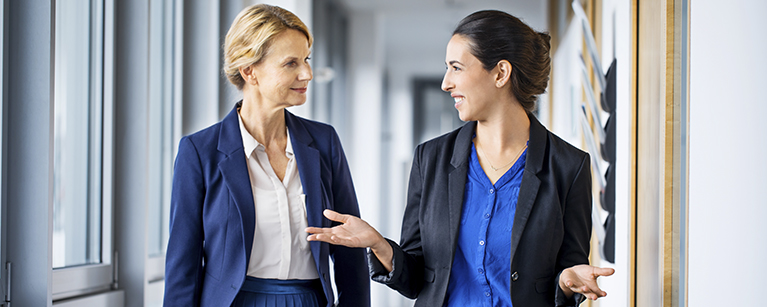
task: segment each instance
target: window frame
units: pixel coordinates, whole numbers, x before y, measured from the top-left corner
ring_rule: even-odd
[[[100,106],[101,120],[101,151],[99,156],[101,160],[100,181],[100,189],[93,193],[100,193],[101,217],[101,263],[52,269],[52,298],[54,302],[61,299],[93,293],[116,288],[116,280],[117,254],[113,255],[113,186],[114,150],[114,16],[114,0],[90,0],[94,10],[91,16],[93,22],[91,47],[95,58],[93,62],[91,84],[91,99],[102,100],[95,106]],[[55,32],[55,23],[52,28]]]
[[[5,110],[5,103],[7,99],[6,89],[7,61],[6,57],[8,48],[6,32],[7,26],[6,10],[7,0],[2,0],[0,3],[0,301],[5,302],[7,297],[6,291],[8,284],[7,276],[6,251],[6,198],[5,172],[6,140],[5,133],[6,129]]]
[[[156,238],[147,240],[146,277],[150,284],[164,281],[166,248],[169,234],[170,194],[174,159],[176,152],[176,145],[180,139],[180,105],[178,89],[180,80],[178,71],[180,66],[178,61],[182,56],[180,46],[181,35],[177,29],[183,29],[179,25],[181,18],[179,13],[183,8],[183,1],[173,1],[151,0],[150,4],[149,93],[149,119],[150,131],[160,131],[155,140],[150,135],[149,144],[149,161],[150,165],[149,186],[149,209],[160,215],[158,219],[150,219],[149,223],[159,222],[159,234],[154,233],[149,229],[155,229],[158,225],[147,225],[148,236],[160,235],[160,253],[154,253],[156,246],[150,246],[156,243]]]

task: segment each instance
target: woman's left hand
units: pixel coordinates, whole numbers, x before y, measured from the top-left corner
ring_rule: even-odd
[[[560,274],[559,283],[560,288],[564,291],[565,295],[569,298],[575,293],[580,293],[592,300],[596,300],[600,297],[604,297],[608,294],[600,289],[596,281],[597,277],[602,276],[609,276],[614,273],[614,269],[610,268],[602,268],[584,264],[582,265],[577,265],[566,269]]]

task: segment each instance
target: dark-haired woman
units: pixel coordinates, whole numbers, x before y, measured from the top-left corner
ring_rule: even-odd
[[[596,277],[611,275],[613,270],[588,266],[589,243],[591,227],[591,182],[589,156],[545,129],[532,114],[537,96],[546,90],[550,70],[549,35],[535,31],[515,17],[500,11],[482,11],[471,14],[461,21],[448,44],[445,61],[447,68],[441,88],[453,96],[461,120],[470,121],[461,128],[417,146],[412,167],[400,244],[384,238],[364,221],[355,217],[326,210],[325,217],[343,224],[332,228],[308,228],[309,239],[355,247],[368,247],[372,278],[416,300],[416,306],[544,306],[576,306],[586,298],[596,299],[607,294],[596,285]]]

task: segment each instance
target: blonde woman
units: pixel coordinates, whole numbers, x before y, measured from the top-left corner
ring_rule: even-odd
[[[247,8],[238,15],[227,34],[225,44],[225,72],[229,80],[243,92],[243,98],[223,120],[210,127],[183,138],[180,142],[173,181],[169,240],[166,263],[165,306],[296,306],[303,307],[334,306],[336,301],[330,281],[329,256],[337,263],[334,273],[338,296],[337,306],[369,306],[369,280],[364,250],[306,241],[305,227],[332,227],[322,215],[324,208],[359,217],[357,201],[346,159],[338,137],[332,127],[295,116],[285,109],[305,103],[308,82],[313,78],[309,62],[312,37],[305,24],[289,11],[273,6],[259,4]]]

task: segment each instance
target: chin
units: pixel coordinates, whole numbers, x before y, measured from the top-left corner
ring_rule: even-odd
[[[291,102],[290,105],[293,106],[300,106],[305,104],[306,103],[306,99],[303,99],[303,100]]]
[[[459,112],[459,118],[460,120],[466,122],[475,120],[468,114],[464,114],[466,113]]]

